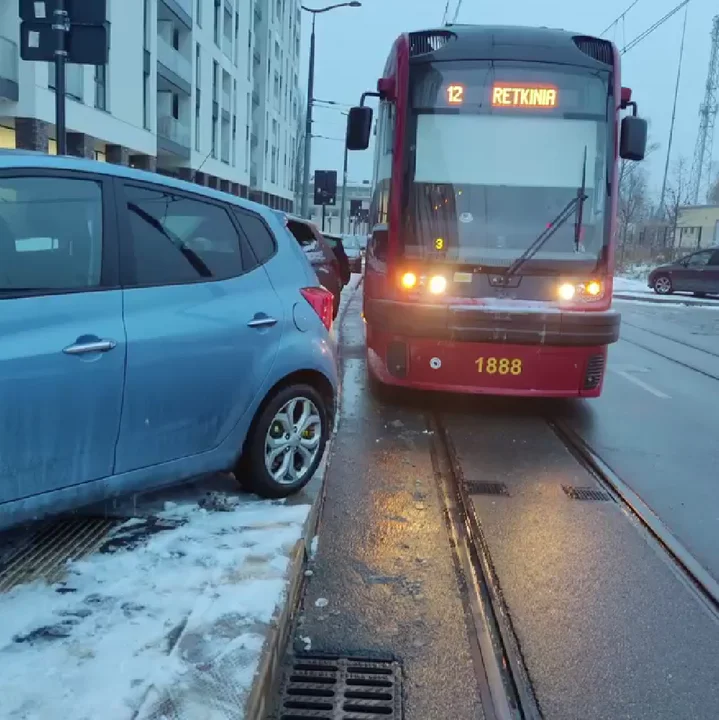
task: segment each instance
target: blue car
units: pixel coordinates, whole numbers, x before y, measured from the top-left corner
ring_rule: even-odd
[[[321,286],[308,260],[277,216],[268,208],[225,193],[151,173],[99,162],[18,151],[0,151],[0,528],[127,494],[155,489],[212,472],[233,470],[240,483],[263,497],[282,498],[302,489],[318,467],[332,426],[338,381],[335,349],[331,334],[333,295]]]

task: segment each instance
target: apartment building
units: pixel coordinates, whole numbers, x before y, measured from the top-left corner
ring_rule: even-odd
[[[284,163],[294,164],[293,147],[296,143],[297,123],[291,120],[292,101],[297,102],[300,21],[298,0],[107,0],[110,25],[110,54],[107,66],[66,66],[68,153],[143,168],[183,178],[288,210],[292,208],[295,180],[293,172],[283,172]],[[56,153],[54,67],[50,64],[25,62],[19,59],[19,21],[17,0],[0,0],[0,145]],[[288,92],[289,111],[279,104],[274,93],[275,72]],[[280,40],[282,65],[272,53]]]

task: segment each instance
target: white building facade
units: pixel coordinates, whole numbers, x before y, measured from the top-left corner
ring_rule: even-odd
[[[110,52],[107,66],[66,66],[68,153],[153,170],[254,199],[277,208],[291,210],[295,187],[294,173],[297,127],[292,108],[298,101],[300,11],[298,0],[108,0],[108,19],[110,23]],[[0,0],[0,146],[56,152],[55,124],[54,66],[19,60],[18,0]]]

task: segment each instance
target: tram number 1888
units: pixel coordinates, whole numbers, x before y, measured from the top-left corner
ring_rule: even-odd
[[[493,375],[495,374],[504,375],[511,375],[518,376],[522,374],[523,368],[522,360],[517,358],[512,359],[508,358],[484,357],[480,357],[475,362],[478,373]]]

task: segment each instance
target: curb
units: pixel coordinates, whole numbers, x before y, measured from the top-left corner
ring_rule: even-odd
[[[684,299],[679,298],[670,300],[662,299],[648,294],[646,298],[620,293],[613,293],[613,300],[635,301],[642,302],[647,302],[659,305],[695,307],[719,307],[719,301],[708,301]]]
[[[312,545],[317,533],[326,492],[326,476],[331,456],[334,437],[337,431],[341,404],[341,387],[338,395],[335,424],[332,435],[328,441],[324,456],[317,472],[322,479],[320,488],[315,498],[305,523],[303,534],[291,552],[288,573],[288,587],[284,602],[280,602],[276,608],[263,647],[251,690],[247,698],[244,709],[244,717],[248,720],[263,720],[273,708],[273,700],[280,686],[282,665],[290,637],[290,632],[299,607],[305,580],[305,570],[313,554]],[[340,328],[338,335],[338,344],[341,337],[341,324],[351,300],[362,285],[363,276],[352,289],[337,319],[337,324]]]

